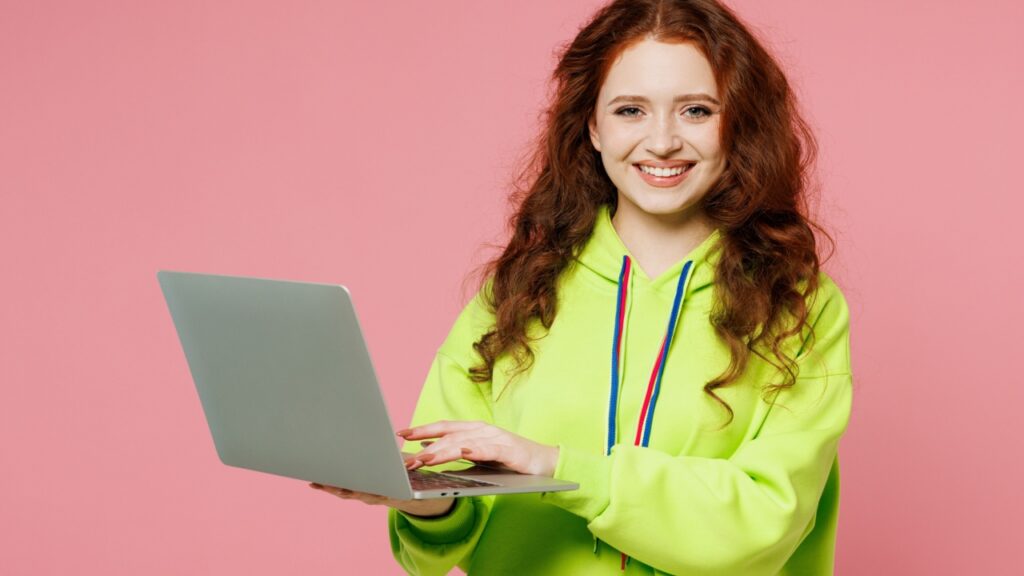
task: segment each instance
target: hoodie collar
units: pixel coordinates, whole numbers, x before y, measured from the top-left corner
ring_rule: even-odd
[[[609,204],[601,204],[599,208],[592,234],[577,257],[579,262],[613,284],[618,283],[624,255],[628,255],[635,265],[635,259],[623,243],[611,221],[611,208]],[[678,277],[687,261],[693,261],[687,293],[713,284],[715,268],[719,257],[718,243],[721,236],[721,230],[717,228],[688,254],[656,278],[650,279],[637,267],[634,272],[636,279],[660,291],[671,293],[675,290]]]

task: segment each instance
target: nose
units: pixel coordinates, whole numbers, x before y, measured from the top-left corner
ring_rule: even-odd
[[[652,124],[650,133],[648,137],[647,149],[653,154],[661,156],[667,156],[679,150],[682,146],[682,138],[678,133],[677,126],[672,115],[662,115],[659,119]]]

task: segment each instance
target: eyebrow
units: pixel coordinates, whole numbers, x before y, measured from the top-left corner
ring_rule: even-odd
[[[673,100],[673,103],[703,101],[707,101],[720,106],[720,101],[709,95],[704,93],[696,93],[676,96]],[[650,101],[645,97],[637,95],[620,95],[611,100],[607,105],[610,106],[620,102],[635,102],[646,103]]]

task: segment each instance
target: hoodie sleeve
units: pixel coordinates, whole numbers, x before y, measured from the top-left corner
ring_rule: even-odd
[[[447,515],[433,518],[418,517],[393,509],[388,512],[389,533],[393,555],[406,572],[413,575],[444,575],[457,565],[465,571],[485,525],[495,496],[458,497],[454,507]],[[478,295],[461,313],[448,337],[433,360],[412,418],[411,426],[442,420],[478,420],[493,422],[487,383],[482,384],[470,380],[467,367],[471,364],[472,343],[486,327],[486,313],[481,306]],[[415,452],[419,450],[419,441],[406,441],[402,451]]]
[[[818,503],[837,458],[837,445],[848,423],[851,408],[852,384],[849,359],[848,308],[840,290],[826,277],[810,312],[816,338],[814,347],[797,355],[800,371],[795,385],[779,394],[753,438],[744,442],[728,459],[671,455],[660,451],[623,444],[614,446],[610,455],[593,454],[562,445],[554,477],[581,483],[578,491],[545,493],[542,499],[585,518],[593,535],[628,555],[659,570],[675,574],[702,575],[723,574],[776,575],[814,525]]]

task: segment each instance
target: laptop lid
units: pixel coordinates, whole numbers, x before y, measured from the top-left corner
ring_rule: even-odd
[[[159,271],[158,278],[185,353],[218,454],[223,464],[389,496],[412,498],[411,487],[377,380],[348,291],[345,286],[194,273]]]
[[[413,489],[349,292],[345,286],[236,276],[160,271],[157,275],[191,372],[219,457],[223,464],[403,499],[578,489],[578,484],[541,476],[526,475],[465,462],[454,462],[426,468],[423,472],[444,471],[491,485],[458,489]]]

